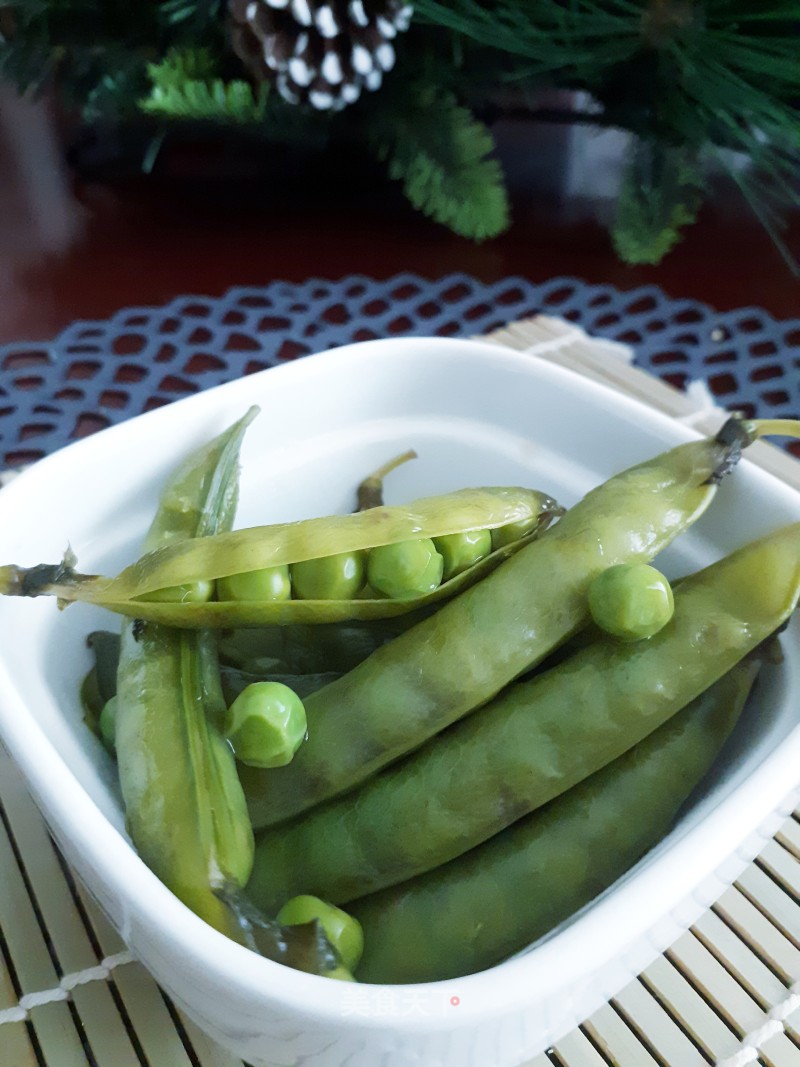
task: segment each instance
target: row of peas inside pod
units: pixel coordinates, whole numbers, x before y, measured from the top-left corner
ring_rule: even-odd
[[[382,503],[382,476],[414,453],[405,453],[366,479],[358,489],[359,509],[353,513],[221,532],[215,535],[175,537],[110,579],[79,574],[69,553],[59,565],[0,569],[0,587],[24,595],[57,595],[63,602],[80,601],[103,605],[120,614],[186,628],[225,628],[297,623],[313,624],[389,618],[442,602],[474,584],[548,526],[563,510],[545,493],[521,487],[494,487],[459,490],[397,506]]]
[[[147,599],[189,601],[280,602],[296,599],[308,601],[345,601],[382,598],[400,601],[420,600],[458,576],[470,571],[500,549],[507,551],[495,558],[497,562],[543,526],[542,503],[556,514],[557,506],[545,504],[540,495],[518,490],[518,500],[509,500],[510,507],[523,516],[497,525],[458,530],[432,537],[426,536],[390,540],[366,549],[332,553],[227,575],[216,580],[188,583],[147,594]],[[381,513],[370,516],[378,529],[384,520],[383,482],[387,474],[417,455],[410,450],[394,458],[366,477],[358,486],[356,514],[381,509]],[[499,523],[502,517],[499,513],[490,520]],[[384,537],[392,536],[392,530],[385,530]]]
[[[281,601],[292,597],[308,600],[349,600],[358,597],[382,596],[399,600],[417,598],[433,592],[442,584],[474,567],[496,550],[519,541],[537,527],[538,515],[493,529],[475,529],[429,538],[416,538],[378,546],[365,552],[347,552],[234,575],[217,580],[217,596],[218,600]]]

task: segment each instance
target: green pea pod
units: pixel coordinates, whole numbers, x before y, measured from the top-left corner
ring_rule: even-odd
[[[104,707],[109,700],[116,696],[117,678],[116,666],[119,660],[120,636],[116,634],[99,631],[89,637],[103,640],[91,642],[99,661],[85,676],[81,689],[81,698],[85,713],[84,720],[93,732],[100,736],[99,720]],[[287,673],[271,666],[251,670],[232,666],[220,662],[219,671],[225,705],[229,706],[247,686],[259,681],[267,680],[280,682],[293,690],[302,698],[340,677],[341,672],[330,671],[322,672]],[[114,666],[113,679],[106,669],[112,659]]]
[[[342,678],[307,698],[309,739],[290,766],[247,778],[246,791],[255,828],[277,823],[356,786],[494,696],[511,681],[534,666],[588,620],[587,589],[596,575],[611,564],[651,559],[703,513],[714,496],[716,482],[737,459],[742,445],[752,440],[750,429],[733,420],[717,437],[686,443],[616,476],[592,491],[550,528],[489,575],[432,615],[379,649]]]
[[[615,882],[664,836],[688,795],[707,772],[738,719],[760,665],[753,658],[741,663],[680,713],[619,758],[544,807],[472,851],[430,873],[348,905],[348,911],[364,926],[365,950],[357,975],[360,981],[380,983],[416,983],[459,977],[487,968],[542,937]]]
[[[103,583],[104,595],[113,600],[141,596],[168,586],[220,577],[352,551],[359,551],[416,538],[438,536],[480,527],[493,528],[545,514],[551,515],[556,506],[550,497],[537,491],[521,488],[498,487],[459,490],[443,495],[422,499],[407,505],[385,505],[343,516],[328,516],[291,523],[245,529],[222,534],[212,539],[193,539],[147,554],[116,577]]]
[[[221,684],[215,635],[207,631],[176,630],[158,624],[124,621],[122,629],[117,684],[116,746],[120,780],[130,835],[143,860],[183,902],[216,929],[280,963],[322,975],[338,976],[340,960],[316,923],[289,930],[255,912],[241,894],[253,864],[253,836],[232,750],[221,731],[226,710]],[[144,546],[148,549],[186,537],[208,537],[232,525],[237,499],[237,466],[242,435],[258,409],[254,409],[228,431],[189,458],[165,489]]]
[[[310,671],[292,673],[273,660],[263,657],[261,661],[255,655],[253,649],[260,646],[249,646],[249,658],[237,659],[238,666],[225,662],[224,642],[219,641],[220,672],[226,704],[230,704],[235,697],[250,683],[272,677],[291,686],[293,679],[304,691],[301,696],[335,679],[341,672],[314,673]],[[120,643],[120,634],[107,631],[94,631],[87,636],[87,645],[94,654],[95,663],[87,674],[82,685],[83,700],[87,713],[94,720],[99,715],[107,701],[116,696]],[[259,631],[240,631],[240,637],[258,636]],[[282,628],[277,632],[284,634],[293,632]],[[242,651],[236,646],[230,646],[235,651]],[[94,732],[96,723],[92,722],[92,728]]]
[[[252,833],[232,751],[219,730],[226,707],[221,692],[215,643],[207,632],[180,632],[159,625],[123,622],[117,680],[116,744],[119,774],[130,836],[144,861],[183,902],[217,929],[239,940],[239,923],[217,893],[227,884],[245,885],[253,861]],[[235,512],[238,453],[242,436],[253,412],[189,459],[166,486],[144,546],[149,549],[189,536],[202,536],[230,526]]]
[[[223,633],[220,637],[220,659],[227,665],[256,673],[265,673],[273,669],[286,674],[317,674],[327,672],[343,673],[360,663],[379,647],[391,640],[418,620],[415,614],[394,619],[365,622],[353,621],[337,624],[278,626],[244,629]]]
[[[800,527],[798,523],[753,543],[681,582],[672,619],[655,637],[633,644],[606,637],[528,682],[519,683],[403,761],[370,780],[357,791],[260,836],[248,893],[267,909],[298,893],[309,893],[338,904],[428,871],[471,849],[607,764],[662,724],[787,621],[800,595]]]
[[[64,604],[74,601],[95,603],[117,613],[182,628],[226,628],[274,624],[319,623],[390,618],[445,601],[482,578],[563,512],[547,494],[522,488],[500,487],[464,490],[421,500],[406,506],[382,506],[344,516],[316,518],[300,522],[245,529],[202,538],[174,538],[152,550],[113,579],[76,573],[70,557],[57,566],[0,567],[0,593],[31,596],[54,595]],[[374,596],[342,600],[225,601],[203,600],[192,602],[156,599],[162,590],[210,582],[218,578],[420,538],[461,532],[479,527],[490,529],[536,518],[537,526],[526,538],[500,548],[429,593],[398,601]]]

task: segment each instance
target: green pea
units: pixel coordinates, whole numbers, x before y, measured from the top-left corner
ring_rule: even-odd
[[[188,603],[204,603],[210,600],[214,593],[214,582],[210,580],[199,580],[197,581],[167,587],[147,593],[141,598],[146,601]]]
[[[349,600],[356,596],[364,584],[364,564],[363,553],[357,551],[340,553],[295,563],[291,565],[291,579],[295,597],[308,600]]]
[[[528,518],[509,523],[491,530],[491,545],[494,550],[515,542],[533,531],[537,526],[537,518],[533,516]]]
[[[276,919],[283,925],[302,925],[316,920],[320,923],[327,939],[338,954],[344,966],[349,973],[356,969],[363,953],[364,944],[363,933],[360,923],[343,910],[312,895],[301,895],[291,898],[280,910]],[[332,977],[345,977],[334,973]]]
[[[220,601],[283,601],[291,598],[291,583],[288,564],[245,572],[218,579],[217,584],[217,596]]]
[[[99,721],[99,728],[102,740],[109,752],[114,753],[116,749],[116,728],[117,700],[116,696],[112,696],[104,705],[100,714]]]
[[[475,529],[436,537],[432,540],[436,549],[442,555],[444,563],[443,578],[444,582],[468,569],[492,552],[492,540],[491,531],[484,529]]]
[[[615,565],[604,570],[591,582],[588,595],[590,612],[596,624],[605,631],[626,641],[633,641],[650,637],[659,632],[671,619],[674,611],[673,595],[668,580],[655,568],[643,563]]]
[[[375,590],[393,599],[404,599],[421,595],[434,591],[441,584],[444,567],[443,557],[438,553],[431,538],[421,538],[376,547],[370,551],[367,566],[367,575],[369,583]]]
[[[263,681],[252,683],[243,690],[228,709],[225,732],[240,762],[260,768],[272,768],[288,765],[308,732],[304,705],[295,692],[283,683]]]

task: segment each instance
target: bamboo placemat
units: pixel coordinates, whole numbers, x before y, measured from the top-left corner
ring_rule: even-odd
[[[0,747],[0,1067],[243,1067],[240,1061],[217,1047],[173,1006],[144,969],[133,959],[58,853],[12,762]],[[570,1035],[522,1067],[745,1067],[800,1067],[800,813],[798,809],[737,882],[664,955]],[[489,335],[492,341],[550,360],[607,383],[701,429],[716,430],[723,416],[700,390],[685,396],[631,366],[624,346],[596,340],[564,321],[538,316]],[[761,442],[747,455],[800,489],[800,463]]]

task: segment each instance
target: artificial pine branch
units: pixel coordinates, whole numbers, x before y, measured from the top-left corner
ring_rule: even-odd
[[[578,81],[581,86],[595,84],[602,76],[602,72],[629,60],[640,47],[642,4],[633,0],[538,0],[533,4],[525,0],[415,0],[416,17],[426,22],[445,27],[453,33],[475,42],[482,48],[498,50],[518,62],[512,67],[513,77],[541,78],[547,75],[557,75],[560,80]]]
[[[615,249],[622,260],[632,264],[656,264],[681,240],[683,228],[695,221],[705,190],[702,161],[688,151],[677,148],[666,148],[658,143],[635,140],[631,147],[618,200],[612,238]]]
[[[163,90],[180,89],[187,80],[207,81],[220,75],[220,60],[206,47],[171,48],[161,61],[149,65],[148,74],[153,86]]]
[[[502,53],[508,62],[508,75],[522,85],[546,79],[566,88],[590,90],[602,106],[601,124],[626,127],[646,144],[683,151],[689,159],[729,149],[746,154],[765,181],[737,180],[758,218],[772,220],[770,205],[800,206],[797,175],[800,158],[800,70],[798,38],[799,0],[551,0],[416,0],[418,15],[485,49]],[[694,217],[693,182],[686,187],[686,199],[679,211],[680,182],[671,184],[669,194],[639,166],[624,190],[615,240],[639,259],[648,254],[655,262],[673,242],[681,226]],[[652,196],[655,214],[647,216],[646,197]],[[645,252],[645,233],[652,235],[652,251]],[[620,234],[638,235],[627,242]]]
[[[187,80],[180,88],[174,87],[167,89],[154,87],[150,96],[140,104],[145,113],[172,119],[244,124],[258,123],[263,119],[266,103],[266,92],[262,89],[256,97],[250,84],[240,80],[226,83],[221,78],[207,82],[196,80]]]
[[[800,204],[797,181],[800,147],[798,35],[800,0],[416,0],[416,22],[392,79],[408,89],[400,94],[381,89],[379,109],[359,109],[345,128],[350,137],[377,150],[419,208],[465,234],[484,237],[504,227],[508,214],[499,166],[491,159],[491,137],[459,100],[483,116],[511,90],[521,103],[542,85],[589,91],[598,103],[597,124],[622,126],[664,157],[695,161],[711,155],[727,164],[731,151],[749,158],[753,169],[732,168],[732,176],[778,244],[779,209]],[[225,29],[226,0],[15,0],[2,5],[4,38],[0,39],[0,76],[24,89],[53,85],[91,121],[110,115],[119,119],[140,109],[162,118],[226,122],[268,140],[314,147],[341,130],[340,120],[312,121],[304,111],[262,99],[239,77]],[[682,223],[693,215],[697,186],[693,180],[676,180],[674,167],[643,166],[639,160],[623,190],[615,239],[627,256],[654,257],[671,244]],[[214,70],[175,67],[176,49],[186,57],[205,48]],[[422,83],[417,77],[425,56],[434,58]]]
[[[404,193],[415,208],[460,235],[479,241],[496,236],[507,228],[509,220],[508,198],[500,165],[491,155],[495,145],[488,130],[448,92],[441,92],[433,84],[417,83],[410,86],[402,107],[381,111],[378,119],[373,119],[369,132],[373,149],[380,160],[386,162],[390,178],[402,182]]]
[[[170,122],[191,122],[239,126],[243,133],[274,144],[302,146],[306,150],[319,151],[328,143],[329,127],[323,116],[288,106],[264,83],[255,88],[248,82],[239,79],[227,80],[220,76],[221,67],[218,56],[208,48],[175,48],[170,50],[161,62],[148,66],[149,93],[139,101],[139,107],[145,114]]]
[[[248,82],[241,80],[227,82],[216,76],[218,65],[209,51],[205,49],[171,50],[161,63],[149,65],[148,72],[152,85],[151,93],[139,104],[145,113],[165,118],[222,123],[253,124],[261,122],[265,116],[269,91],[266,85],[259,86],[257,94]]]

